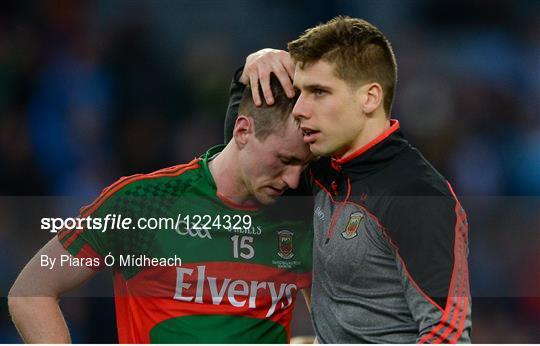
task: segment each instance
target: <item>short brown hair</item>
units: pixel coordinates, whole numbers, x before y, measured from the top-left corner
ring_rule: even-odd
[[[302,68],[321,59],[334,64],[336,76],[344,80],[352,87],[357,87],[362,82],[375,82],[380,83],[383,89],[383,108],[388,118],[390,114],[397,79],[397,66],[395,57],[390,43],[379,29],[364,20],[342,16],[338,16],[327,22],[306,30],[299,38],[288,43],[288,49],[292,57]]]
[[[243,92],[238,111],[238,115],[244,115],[253,118],[254,122],[255,136],[260,140],[265,140],[269,135],[282,129],[291,113],[297,98],[298,97],[291,98],[287,97],[279,81],[272,72],[270,78],[270,85],[274,101],[274,105],[268,105],[262,96],[263,104],[258,107],[254,104],[250,86],[246,87]],[[259,84],[259,94],[263,95],[261,88]]]

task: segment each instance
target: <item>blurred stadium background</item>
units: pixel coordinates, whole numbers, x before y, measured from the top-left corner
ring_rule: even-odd
[[[477,343],[540,343],[540,119],[540,1],[427,1],[372,0],[366,1],[210,1],[126,1],[37,1],[19,0],[0,3],[0,205],[0,342],[20,342],[8,316],[5,298],[9,287],[24,264],[50,235],[39,229],[39,221],[28,218],[32,203],[53,196],[69,196],[88,204],[103,188],[121,176],[150,171],[190,160],[221,140],[230,78],[247,54],[264,47],[282,48],[306,28],[340,14],[365,18],[381,28],[393,44],[398,59],[399,80],[393,114],[400,120],[407,136],[454,185],[470,217],[470,271],[473,296],[473,341]],[[116,342],[113,299],[97,297],[94,283],[82,291],[94,298],[67,298],[62,302],[75,342]],[[301,303],[294,314],[293,335],[311,334],[310,317]],[[105,290],[110,290],[111,281],[105,272]],[[78,211],[77,202],[70,213]]]

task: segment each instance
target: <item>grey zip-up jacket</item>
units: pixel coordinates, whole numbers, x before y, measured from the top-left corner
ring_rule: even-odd
[[[399,122],[392,119],[390,128],[374,140],[347,157],[339,159],[322,158],[310,165],[306,179],[315,194],[314,222],[312,308],[313,325],[320,343],[470,343],[472,326],[468,266],[468,226],[465,212],[448,183],[404,137],[399,128]],[[225,140],[231,139],[239,103],[244,86],[237,81],[243,69],[238,69],[233,80],[225,123]]]
[[[312,305],[313,324],[319,341],[323,343],[463,343],[470,342],[471,320],[471,304],[467,261],[468,251],[467,222],[465,212],[454,194],[450,185],[405,139],[399,129],[399,121],[392,120],[390,128],[373,141],[349,156],[338,160],[322,159],[309,167],[315,194]]]

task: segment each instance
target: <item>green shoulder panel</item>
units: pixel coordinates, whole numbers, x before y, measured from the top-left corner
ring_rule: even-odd
[[[77,230],[65,230],[59,233],[59,239],[63,245],[73,256],[77,256],[84,245],[88,245],[102,257],[111,254],[116,258],[121,255],[139,255],[146,254],[157,232],[147,227],[140,229],[139,219],[159,218],[170,213],[172,206],[203,177],[200,167],[196,162],[191,164],[178,166],[176,170],[169,168],[149,174],[132,176],[123,178],[106,188],[100,196],[90,205],[81,209],[81,217],[89,217],[93,219],[91,229]],[[124,228],[127,219],[131,220],[128,227]]]

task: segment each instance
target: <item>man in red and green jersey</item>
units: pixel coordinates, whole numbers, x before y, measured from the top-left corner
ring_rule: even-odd
[[[298,290],[310,288],[312,234],[308,223],[310,204],[283,199],[274,204],[285,189],[298,187],[301,172],[312,156],[290,114],[294,101],[284,96],[278,81],[274,80],[275,93],[280,94],[272,106],[256,108],[251,101],[250,91],[246,90],[234,131],[234,138],[225,146],[214,147],[201,157],[187,164],[123,178],[103,191],[94,203],[81,210],[81,217],[102,221],[99,228],[65,229],[38,252],[21,273],[10,293],[9,304],[13,320],[26,342],[69,342],[69,334],[57,302],[59,296],[89,279],[99,269],[114,262],[114,287],[119,341],[123,343],[174,342],[286,343],[290,338],[290,324],[293,306]],[[86,266],[66,265],[51,269],[40,267],[40,256],[58,258],[67,254]],[[292,204],[307,206],[305,215]],[[180,258],[182,263],[170,265],[173,258]],[[120,227],[119,219],[133,221]],[[267,122],[269,115],[278,121]]]

